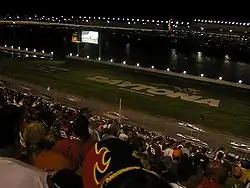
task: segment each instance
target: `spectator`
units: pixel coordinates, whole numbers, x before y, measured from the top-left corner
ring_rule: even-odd
[[[0,171],[1,177],[0,175],[1,188],[18,188],[23,187],[44,188],[53,187],[53,184],[49,180],[47,173],[39,170],[33,167],[18,160],[17,159],[20,153],[17,145],[19,138],[19,125],[17,120],[11,113],[9,109],[13,107],[4,107],[0,109],[1,132],[0,141]]]
[[[83,162],[82,171],[83,183],[84,187],[93,188],[100,186],[105,180],[108,177],[122,169],[130,167],[142,167],[141,163],[133,157],[133,148],[127,143],[117,138],[109,138],[111,139],[106,139],[99,142],[95,144],[87,154]],[[95,166],[98,165],[98,167]]]
[[[94,147],[94,143],[91,138],[88,127],[89,125],[88,119],[85,116],[81,115],[75,121],[73,125],[73,135],[74,136],[69,139],[62,139],[57,142],[53,147],[53,150],[62,154],[70,160],[73,166],[73,169],[76,170],[78,169],[84,159],[84,158],[88,151],[93,145]]]
[[[202,171],[204,171],[209,163],[209,159],[206,155],[206,153],[207,149],[204,147],[202,147],[201,150],[201,152],[199,152],[195,155],[193,159],[194,161],[195,166],[198,167],[200,166]]]
[[[245,184],[243,185],[247,185],[250,181],[250,174],[249,170],[247,170],[241,167],[237,166],[233,166],[233,174],[235,178],[240,180]]]
[[[53,137],[54,136],[46,135],[46,128],[43,124],[34,122],[28,125],[27,126],[24,131],[24,138],[27,144],[28,149],[31,145],[33,149],[29,149],[29,150],[32,155],[31,159],[31,163],[38,168],[49,172],[52,172],[56,170],[67,169],[72,169],[72,167],[69,160],[62,155],[52,150],[52,147],[55,141]]]
[[[187,142],[188,143],[185,143],[184,147],[181,148],[181,149],[183,153],[183,155],[191,156],[190,155],[190,153],[191,143]]]

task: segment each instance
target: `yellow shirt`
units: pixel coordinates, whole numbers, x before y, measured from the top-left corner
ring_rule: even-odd
[[[242,168],[242,175],[240,179],[245,185],[247,183],[250,182],[250,171],[244,168]]]

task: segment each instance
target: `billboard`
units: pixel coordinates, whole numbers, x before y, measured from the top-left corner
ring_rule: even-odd
[[[72,40],[70,40],[74,43],[78,43],[79,41],[79,35],[76,33],[75,32],[72,36]]]
[[[81,38],[81,42],[85,43],[98,44],[99,33],[96,31],[82,31]]]

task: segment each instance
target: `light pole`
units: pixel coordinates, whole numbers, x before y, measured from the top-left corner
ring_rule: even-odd
[[[119,102],[119,120],[120,124],[121,122],[122,113],[121,115],[122,112],[122,99],[120,97]]]

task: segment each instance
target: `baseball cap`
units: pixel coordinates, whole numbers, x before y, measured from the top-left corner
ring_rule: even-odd
[[[73,124],[73,130],[74,134],[82,139],[86,140],[87,139],[90,137],[89,128],[88,130],[89,124],[89,122],[86,116],[82,115],[78,116],[80,117],[77,117]]]

